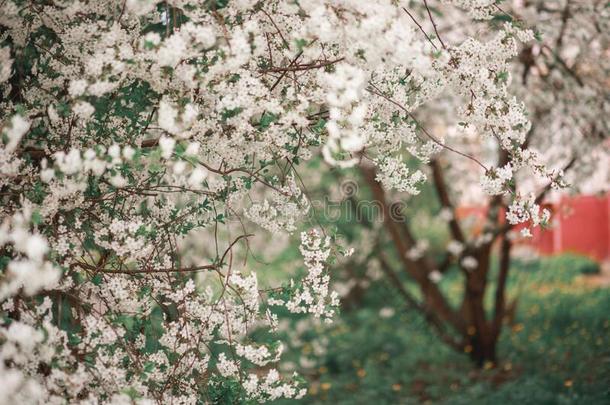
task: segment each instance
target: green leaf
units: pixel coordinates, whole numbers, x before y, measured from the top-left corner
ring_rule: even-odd
[[[37,210],[33,212],[31,218],[32,224],[36,226],[41,224],[43,220],[43,218],[39,212]]]
[[[509,15],[503,13],[501,14],[496,14],[492,19],[493,22],[512,22],[513,20],[513,18]]]

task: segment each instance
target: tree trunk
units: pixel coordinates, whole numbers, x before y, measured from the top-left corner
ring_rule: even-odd
[[[464,296],[462,308],[462,314],[466,323],[468,324],[466,336],[463,338],[468,342],[467,347],[471,359],[478,367],[482,367],[488,363],[495,364],[496,360],[496,354],[497,334],[494,333],[493,322],[487,319],[485,308],[485,294],[488,286],[487,277],[490,265],[491,251],[491,246],[484,246],[477,252],[476,257],[478,264],[477,268],[470,270],[464,270],[466,276]]]
[[[474,336],[471,342],[472,352],[471,350],[470,357],[476,366],[480,368],[488,364],[495,365],[497,360],[496,356],[496,352],[497,340],[493,339],[487,340],[481,336]]]
[[[383,260],[383,269],[392,285],[399,291],[408,304],[422,312],[444,342],[460,352],[468,354],[475,365],[479,367],[496,364],[497,359],[496,348],[506,308],[504,291],[510,263],[510,241],[504,236],[501,251],[500,270],[493,315],[488,317],[485,307],[485,297],[488,287],[488,278],[493,240],[480,246],[469,246],[462,256],[468,255],[474,257],[478,264],[474,269],[461,268],[465,278],[464,294],[461,309],[453,308],[439,287],[429,277],[432,271],[438,268],[431,258],[426,256],[412,260],[407,253],[417,242],[406,221],[397,221],[390,213],[390,208],[383,188],[375,179],[375,168],[362,164],[360,169],[370,188],[374,199],[381,205],[385,229],[394,245],[403,270],[419,287],[421,294],[421,302],[410,295],[402,286],[402,281],[387,262]],[[443,207],[452,209],[442,178],[441,166],[437,164],[432,166],[435,177],[435,183]],[[455,219],[449,226],[454,239],[464,241],[465,237],[458,223]],[[490,224],[497,220],[500,198],[492,202],[488,215]]]

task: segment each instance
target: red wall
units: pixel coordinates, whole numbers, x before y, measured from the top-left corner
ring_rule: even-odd
[[[548,254],[568,252],[582,254],[599,261],[610,259],[610,193],[603,197],[589,196],[563,197],[558,204],[552,206],[554,226],[550,229],[536,230],[534,237],[531,242],[542,254]]]
[[[552,211],[552,225],[549,229],[534,228],[532,239],[520,239],[518,243],[532,245],[542,254],[575,253],[584,255],[598,261],[610,260],[610,192],[603,196],[592,196],[584,195],[572,197],[565,196],[557,203],[544,206]],[[473,207],[460,207],[457,211],[458,218],[463,219],[469,218],[474,221],[473,231],[478,234],[482,229],[486,214],[486,209]]]

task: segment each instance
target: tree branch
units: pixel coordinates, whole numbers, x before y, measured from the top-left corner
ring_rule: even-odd
[[[455,214],[455,209],[450,199],[446,183],[445,182],[443,170],[440,164],[437,160],[431,160],[430,165],[433,176],[433,183],[442,206],[451,211],[452,217],[448,224],[453,238],[461,243],[465,243],[466,239]]]
[[[510,267],[510,255],[512,244],[507,235],[503,235],[500,254],[499,272],[495,295],[494,314],[492,325],[492,331],[494,338],[498,337],[500,333],[505,312],[506,304],[505,293],[507,280]]]
[[[389,265],[382,252],[379,252],[378,257],[379,258],[382,270],[390,280],[393,287],[396,288],[400,295],[407,304],[407,306],[418,311],[423,314],[425,319],[433,328],[441,339],[447,344],[456,350],[463,351],[465,344],[462,342],[458,341],[447,332],[442,322],[435,313],[431,312],[429,308],[419,302],[406,290],[397,274]]]
[[[403,238],[397,223],[394,219],[382,187],[375,179],[376,175],[376,169],[372,166],[362,165],[360,166],[363,176],[367,182],[373,194],[374,199],[382,206],[383,222],[391,237],[404,270],[418,284],[424,298],[426,308],[431,311],[435,311],[441,319],[447,322],[461,333],[465,333],[465,327],[462,319],[457,312],[453,310],[444,296],[436,284],[431,281],[428,276],[433,269],[430,268],[426,258],[421,258],[417,260],[411,260],[408,256],[408,251],[415,246],[414,239],[407,229],[407,237]]]

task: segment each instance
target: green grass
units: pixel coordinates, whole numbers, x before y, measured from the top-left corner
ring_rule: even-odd
[[[295,345],[285,356],[297,364],[303,356],[315,360],[316,364],[306,376],[310,382],[310,395],[301,403],[322,404],[511,404],[610,404],[610,289],[585,286],[582,274],[590,272],[591,262],[571,256],[563,256],[527,263],[515,263],[509,282],[509,297],[518,296],[517,314],[513,324],[505,327],[499,347],[499,365],[495,369],[475,370],[466,356],[452,351],[438,341],[418,314],[408,310],[386,284],[373,285],[367,292],[359,309],[343,313],[332,327],[319,333],[310,329],[299,338],[304,343]],[[458,279],[447,277],[442,283],[445,290],[459,295]],[[385,307],[395,308],[395,315],[383,319],[378,312]]]

